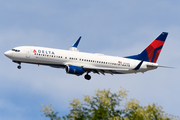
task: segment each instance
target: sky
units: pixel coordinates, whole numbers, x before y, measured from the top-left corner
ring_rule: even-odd
[[[111,92],[116,92],[122,87],[129,91],[128,95],[128,99],[135,98],[140,101],[140,105],[146,105],[154,103],[163,106],[163,110],[167,113],[180,116],[179,102],[180,84],[179,74],[180,44],[180,15],[179,0],[135,0],[93,0],[89,1],[85,0],[70,0],[66,1],[60,0],[15,0],[0,0],[0,58],[1,62],[0,75],[0,120],[48,120],[47,118],[41,116],[41,104],[48,105],[52,103],[58,113],[60,117],[69,113],[69,100],[76,98],[82,99],[84,95],[94,95],[94,90],[101,89],[111,89]],[[79,44],[78,49],[83,52],[98,53],[122,57],[137,54],[146,48],[161,32],[168,32],[169,34],[157,62],[160,65],[176,67],[176,69],[159,68],[155,70],[144,73],[120,75],[111,75],[107,74],[104,76],[91,73],[92,80],[88,81],[82,76],[78,76],[66,74],[65,70],[43,66],[24,64],[22,62],[22,70],[17,69],[17,64],[12,62],[11,60],[4,56],[4,52],[18,46],[40,46],[68,50],[73,43],[82,35],[82,38]]]

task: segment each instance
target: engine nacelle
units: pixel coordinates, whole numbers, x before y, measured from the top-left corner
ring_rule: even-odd
[[[78,75],[82,75],[84,73],[84,69],[81,67],[71,65],[67,65],[65,69],[67,73],[72,74]]]

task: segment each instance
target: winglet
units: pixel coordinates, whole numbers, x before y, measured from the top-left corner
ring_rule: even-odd
[[[73,46],[72,44],[72,47],[76,47],[76,49],[78,45],[81,38],[81,35],[76,42],[75,42]]]
[[[78,51],[77,48],[79,43],[81,39],[81,35],[76,42],[71,46],[69,50],[74,51]]]

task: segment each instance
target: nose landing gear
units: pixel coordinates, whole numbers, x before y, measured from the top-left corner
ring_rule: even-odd
[[[87,80],[90,80],[91,78],[90,74],[89,76],[88,73],[83,77]]]
[[[16,67],[19,69],[21,69],[21,63],[20,62],[17,64],[20,64]]]
[[[21,69],[21,62],[17,61],[12,61],[15,63],[20,64],[16,67],[19,69]]]

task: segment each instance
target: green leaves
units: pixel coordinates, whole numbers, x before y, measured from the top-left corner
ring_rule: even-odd
[[[127,95],[128,91],[122,88],[117,92],[115,93],[110,93],[110,89],[106,90],[106,89],[102,90],[98,89],[99,90],[95,90],[94,96],[84,95],[83,102],[79,101],[79,99],[78,98],[74,98],[74,99],[70,101],[70,113],[67,115],[62,117],[57,117],[58,112],[54,113],[54,109],[53,109],[52,105],[44,106],[42,106],[42,111],[46,117],[48,117],[52,120],[103,120],[166,120],[179,119],[178,117],[171,115],[165,114],[165,113],[162,109],[164,108],[155,104],[150,104],[146,106],[141,106],[139,101],[135,99],[131,99],[128,101],[126,97],[127,97]],[[126,102],[120,106],[120,103],[124,101],[126,98]]]

